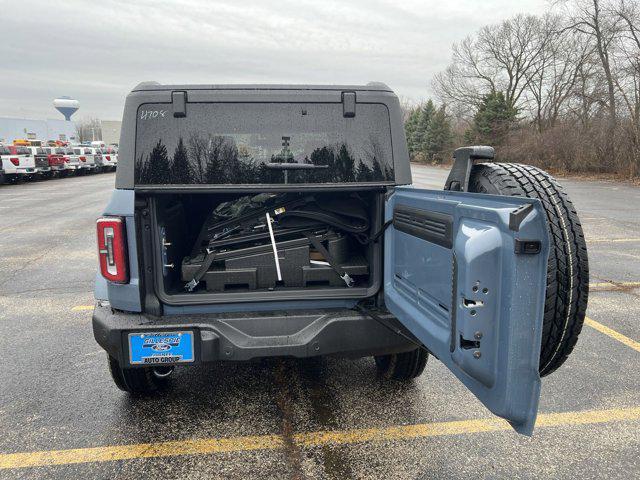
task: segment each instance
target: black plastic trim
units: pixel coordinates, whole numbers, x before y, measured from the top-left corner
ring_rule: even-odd
[[[540,240],[525,240],[515,239],[514,246],[514,252],[517,254],[539,254],[542,248]]]
[[[509,229],[513,231],[518,232],[521,224],[533,209],[533,204],[526,204],[519,207],[510,213],[509,220]]]
[[[456,149],[453,156],[454,161],[448,177],[445,183],[444,190],[459,191],[467,192],[468,190],[470,175],[474,160],[479,160],[483,159],[488,160],[494,159],[495,152],[492,146],[470,146]]]
[[[183,366],[222,360],[246,361],[251,359],[279,356],[288,356],[301,358],[322,355],[331,355],[355,357],[405,352],[415,349],[414,343],[358,311],[346,309],[322,309],[293,311],[175,315],[170,315],[159,317],[115,311],[108,306],[96,305],[92,318],[93,333],[98,344],[123,365],[129,362],[127,333],[185,330],[194,330],[195,363]],[[381,315],[396,330],[402,330],[402,325],[390,315]]]
[[[403,205],[399,205],[394,208],[393,217],[393,225],[395,229],[449,249],[453,247],[453,216],[443,213],[424,210]]]
[[[342,92],[343,113],[343,117],[348,118],[354,118],[356,115],[356,92]]]
[[[182,118],[186,117],[186,113],[187,93],[186,91],[176,91],[172,92],[173,116],[177,118]]]

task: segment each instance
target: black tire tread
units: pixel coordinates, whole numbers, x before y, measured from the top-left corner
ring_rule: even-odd
[[[384,378],[402,381],[408,381],[418,377],[422,374],[426,366],[428,358],[428,354],[422,347],[417,349],[407,352],[376,357],[376,362],[379,372]]]
[[[123,369],[115,358],[108,356],[108,360],[109,370],[113,380],[117,387],[121,390],[136,395],[148,394],[157,390],[163,383],[161,380],[154,376],[151,368],[135,368]]]
[[[533,166],[511,163],[484,163],[473,166],[471,175],[469,191],[512,196],[523,196],[540,200],[545,211],[551,244],[547,270],[547,283],[540,363],[540,375],[544,376],[553,372],[565,362],[575,346],[583,325],[587,306],[589,279],[588,258],[585,238],[576,210],[568,196],[554,178],[547,173]]]

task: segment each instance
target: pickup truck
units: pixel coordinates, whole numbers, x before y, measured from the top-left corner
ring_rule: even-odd
[[[3,181],[13,183],[20,182],[27,180],[32,179],[36,173],[36,169],[35,160],[31,153],[27,147],[10,145],[4,146],[0,145],[0,170],[3,170]]]
[[[51,169],[49,165],[48,155],[42,147],[38,146],[28,146],[23,148],[25,148],[29,151],[31,156],[33,156],[37,176],[46,177],[50,175]]]
[[[173,370],[207,362],[247,361],[268,357],[315,357],[327,355],[374,358],[380,379],[409,382],[423,372],[429,355],[443,363],[490,411],[507,420],[519,433],[532,434],[540,399],[541,378],[560,368],[574,348],[584,320],[588,293],[588,264],[585,240],[575,208],[557,181],[538,167],[496,161],[493,147],[479,146],[457,148],[449,177],[441,190],[414,189],[399,100],[387,85],[376,83],[359,86],[236,85],[162,85],[152,82],[138,85],[126,98],[120,146],[123,161],[117,170],[114,193],[97,224],[98,267],[92,323],[95,340],[107,353],[108,366],[116,387],[135,395],[147,394],[170,385]]]
[[[81,146],[76,146],[72,148],[74,155],[77,155],[80,163],[80,169],[78,173],[80,174],[96,172],[96,165],[95,161],[94,156],[91,149],[87,147]]]
[[[64,147],[59,150],[62,152],[64,164],[64,169],[62,173],[64,176],[68,176],[78,174],[81,169],[81,162],[79,158],[79,155],[75,154],[73,147]]]
[[[118,157],[117,153],[113,147],[104,147],[99,149],[103,162],[103,169],[106,171],[115,171],[117,167]]]
[[[93,147],[84,147],[85,153],[89,155],[93,159],[94,165],[94,172],[99,173],[105,171],[105,164],[103,156],[99,148]]]
[[[48,163],[50,168],[49,176],[58,175],[60,176],[64,174],[65,168],[64,153],[64,149],[61,147],[43,147],[44,152],[47,156]]]

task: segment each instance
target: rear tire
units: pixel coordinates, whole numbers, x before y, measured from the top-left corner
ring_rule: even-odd
[[[425,368],[428,358],[428,354],[422,347],[414,350],[397,354],[382,355],[374,357],[377,368],[380,376],[386,379],[402,381],[409,381],[421,375]]]
[[[113,381],[120,390],[136,395],[143,395],[153,393],[166,386],[169,377],[173,371],[173,367],[154,367],[132,368],[122,368],[119,363],[115,358],[108,356],[108,365]]]
[[[541,376],[545,376],[553,372],[565,362],[576,343],[584,322],[588,296],[589,275],[586,243],[580,222],[574,206],[560,185],[547,173],[533,166],[508,163],[485,163],[473,166],[470,178],[469,191],[498,195],[526,197],[539,199],[545,211],[550,241],[550,250],[547,269],[547,283],[539,371]]]

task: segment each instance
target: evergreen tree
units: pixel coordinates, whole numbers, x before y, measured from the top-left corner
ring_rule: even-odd
[[[363,162],[359,160],[358,166],[356,170],[356,182],[368,182],[373,180],[373,173],[372,169]]]
[[[509,106],[502,92],[492,92],[484,97],[474,117],[473,125],[470,130],[465,133],[465,140],[477,143],[491,145],[501,145],[509,131],[516,125],[517,119],[517,108]]]
[[[222,166],[222,148],[224,141],[224,137],[218,136],[209,136],[206,155],[205,179],[205,183],[212,184],[219,184],[224,183],[224,180]]]
[[[451,125],[446,113],[444,104],[434,113],[426,133],[424,141],[425,147],[424,152],[428,161],[441,163],[444,159],[444,155],[453,142],[453,137]]]
[[[178,184],[188,184],[192,182],[193,178],[191,165],[188,158],[187,152],[181,136],[180,138],[174,154],[171,168],[172,182]]]
[[[340,148],[336,159],[337,177],[337,181],[342,182],[351,182],[355,181],[355,177],[354,158],[350,156],[350,155],[345,144],[343,143]]]
[[[314,171],[314,175],[318,183],[323,183],[335,181],[336,168],[335,167],[335,155],[332,148],[325,146],[314,149],[310,156],[310,161],[315,165],[327,165],[327,168],[322,170]]]
[[[170,161],[166,147],[163,145],[161,140],[158,140],[158,142],[151,152],[146,168],[148,173],[146,176],[150,180],[146,183],[153,184],[167,184],[171,182],[171,176]]]
[[[375,181],[384,180],[386,179],[386,175],[383,171],[379,161],[377,158],[373,158],[372,173],[372,180]]]
[[[413,141],[414,136],[419,122],[421,108],[417,107],[412,109],[406,122],[405,123],[405,134],[408,148],[410,155],[416,154],[417,148]]]
[[[429,99],[422,107],[420,110],[419,117],[412,141],[414,145],[416,152],[425,152],[427,145],[427,134],[429,126],[436,111],[433,101]]]

